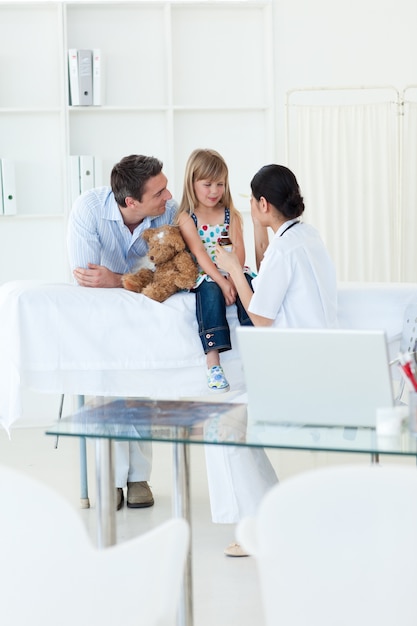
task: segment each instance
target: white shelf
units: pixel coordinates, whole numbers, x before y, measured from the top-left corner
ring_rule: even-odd
[[[65,217],[63,213],[55,214],[52,213],[48,214],[30,214],[4,215],[0,215],[0,225],[9,220],[12,221],[19,221],[34,220],[38,221],[47,220],[58,220],[62,221]]]
[[[74,114],[81,113],[95,115],[102,113],[106,113],[131,112],[136,113],[145,112],[143,113],[158,111],[166,111],[171,109],[167,106],[155,106],[151,107],[147,106],[122,106],[124,105],[114,106],[99,105],[97,106],[69,106],[68,109],[71,115]]]
[[[138,153],[151,154],[162,159],[172,193],[178,200],[181,193],[184,167],[190,152],[197,147],[211,147],[221,151],[229,165],[231,186],[238,204],[259,164],[272,159],[274,150],[274,104],[272,91],[271,2],[237,1],[172,2],[168,0],[109,2],[104,0],[95,2],[0,2],[0,56],[9,58],[3,79],[11,88],[0,93],[0,115],[1,155],[15,161],[18,216],[65,216],[70,209],[68,156],[80,154],[97,156],[101,164],[100,179],[107,184],[113,164],[126,154]],[[100,48],[102,58],[102,106],[68,106],[67,52],[69,48]]]
[[[0,109],[0,115],[11,114],[15,115],[24,114],[38,115],[59,114],[62,112],[62,108],[34,108],[28,107],[10,108],[4,107]]]
[[[204,111],[214,112],[219,111],[266,111],[270,110],[270,105],[264,105],[255,106],[247,105],[213,106],[202,105],[190,106],[185,105],[161,106],[155,106],[151,107],[145,106],[108,106],[104,105],[90,106],[68,106],[69,114],[76,114],[80,112],[95,115],[101,112],[105,113],[112,112],[126,112],[143,113],[159,111],[180,111],[178,112],[187,111],[193,112]],[[14,109],[9,112],[16,112]],[[44,112],[39,110],[38,112]]]

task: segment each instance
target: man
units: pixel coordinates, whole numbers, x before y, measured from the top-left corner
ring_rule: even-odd
[[[69,217],[67,242],[70,265],[75,279],[80,286],[108,288],[122,287],[122,275],[136,270],[139,259],[147,254],[147,245],[142,238],[143,230],[173,222],[177,207],[167,187],[167,179],[162,170],[162,164],[157,158],[140,155],[131,155],[124,158],[114,166],[111,175],[111,187],[101,187],[87,191],[76,200]],[[115,442],[116,475],[116,497],[117,511],[122,508],[124,501],[123,489],[127,484],[127,507],[138,508],[153,506],[154,500],[148,482],[150,477],[152,458],[152,447],[150,442]]]

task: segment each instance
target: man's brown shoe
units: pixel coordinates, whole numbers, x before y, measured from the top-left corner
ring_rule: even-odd
[[[139,482],[133,482],[127,483],[127,506],[131,508],[143,508],[152,506],[154,503],[153,495],[147,482],[145,481],[141,481]]]
[[[123,507],[124,501],[124,496],[123,489],[121,488],[116,488],[116,505],[117,511],[119,510]]]

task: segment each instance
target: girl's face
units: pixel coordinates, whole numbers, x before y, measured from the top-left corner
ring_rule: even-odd
[[[216,181],[204,180],[194,181],[194,189],[196,197],[200,206],[207,208],[215,208],[222,199],[225,189],[225,180],[223,179]]]

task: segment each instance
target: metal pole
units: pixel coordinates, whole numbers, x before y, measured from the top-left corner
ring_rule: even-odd
[[[100,438],[95,440],[96,448],[96,479],[97,493],[96,497],[97,505],[97,544],[99,548],[103,548],[116,544],[116,496],[114,472],[113,459],[113,443],[111,439],[102,439]]]
[[[88,480],[87,457],[87,451],[86,438],[81,436],[79,441],[80,461],[80,505],[82,509],[90,508],[90,503],[88,493]],[[77,408],[79,409],[83,407],[84,403],[84,395],[77,395]]]
[[[173,444],[173,517],[183,517],[188,522],[190,530],[190,543],[184,571],[183,587],[182,588],[178,613],[178,626],[193,626],[193,606],[192,599],[193,595],[192,574],[192,565],[191,546],[192,542],[191,527],[190,500],[189,469],[189,450],[188,445],[184,442],[178,442]]]

